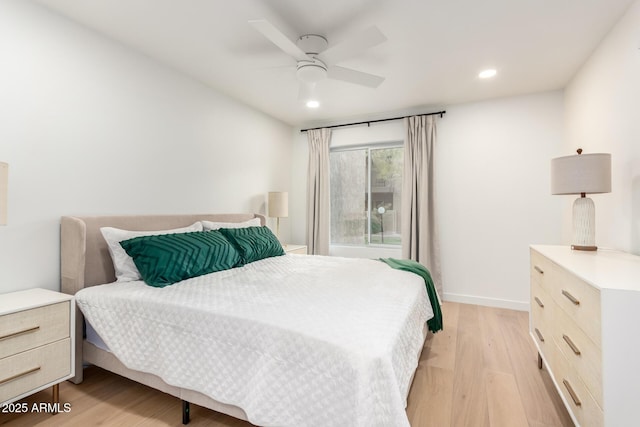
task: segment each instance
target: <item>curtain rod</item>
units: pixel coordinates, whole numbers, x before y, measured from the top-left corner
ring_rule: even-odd
[[[432,115],[438,115],[442,118],[446,111],[442,111],[436,112],[431,113],[417,114],[409,116],[405,116],[390,118],[373,120],[358,122],[341,124],[314,128],[303,129],[299,132],[306,132],[310,130],[314,130],[326,128],[337,128],[341,127],[361,125],[365,124],[369,127],[371,123],[383,122],[388,121],[399,120],[410,117],[421,115],[429,116]]]

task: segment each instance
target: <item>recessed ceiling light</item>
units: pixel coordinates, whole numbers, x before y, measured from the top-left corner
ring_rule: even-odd
[[[309,108],[318,108],[320,104],[319,103],[318,101],[314,100],[310,100],[306,102],[306,106]]]
[[[479,73],[478,77],[482,79],[490,78],[495,76],[497,73],[498,72],[494,69],[486,69]]]

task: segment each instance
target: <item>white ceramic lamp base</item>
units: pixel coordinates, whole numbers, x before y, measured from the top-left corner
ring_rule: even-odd
[[[572,249],[576,250],[595,251],[598,249],[595,245],[595,205],[591,198],[581,197],[576,199],[573,205],[573,228]]]

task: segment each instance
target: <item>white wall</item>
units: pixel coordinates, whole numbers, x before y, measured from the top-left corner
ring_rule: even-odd
[[[596,204],[596,244],[601,247],[609,247],[640,254],[640,1],[636,1],[602,42],[572,80],[565,91],[565,124],[566,134],[565,143],[555,155],[572,155],[579,146],[586,152],[608,152],[612,154],[612,193],[590,196]],[[566,196],[563,202],[563,243],[569,244],[571,237],[571,207],[574,197]]]
[[[0,228],[0,293],[35,287],[59,289],[59,220],[62,215],[141,214],[216,212],[263,212],[266,193],[271,190],[288,190],[292,128],[222,95],[121,45],[28,2],[4,0],[0,4],[0,160],[9,162],[9,225]],[[283,226],[283,237],[288,238],[288,229]]]
[[[468,104],[449,106],[443,119],[438,119],[437,168],[438,213],[441,227],[442,271],[445,299],[527,310],[529,300],[528,245],[532,243],[559,243],[561,224],[561,200],[549,194],[549,160],[560,145],[563,132],[563,96],[561,91]],[[291,197],[293,240],[302,243],[305,238],[305,218],[307,147],[306,134],[299,134],[294,146]],[[403,122],[396,121],[334,130],[331,145],[343,145],[404,140]],[[392,254],[355,253],[332,247],[332,253],[347,256],[400,256],[399,252]]]
[[[546,93],[447,107],[447,115],[438,124],[437,172],[439,197],[438,210],[441,226],[442,270],[445,299],[527,310],[529,298],[529,245],[533,243],[558,244],[561,224],[560,200],[549,192],[550,157],[561,143],[563,116],[563,97],[561,92]]]

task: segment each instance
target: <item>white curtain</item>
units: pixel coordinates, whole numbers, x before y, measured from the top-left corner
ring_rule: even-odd
[[[405,118],[404,167],[402,202],[402,256],[419,262],[428,268],[439,294],[442,295],[442,289],[440,259],[440,251],[435,211],[434,155],[436,140],[436,126],[435,115],[423,115]]]
[[[329,255],[330,223],[330,195],[329,188],[330,182],[329,153],[331,130],[326,128],[307,131],[309,147],[308,178],[307,205],[307,242],[309,254]]]

